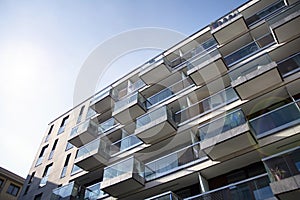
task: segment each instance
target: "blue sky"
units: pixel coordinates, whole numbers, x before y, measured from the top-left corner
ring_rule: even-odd
[[[33,0],[24,1],[20,0],[0,0],[0,135],[1,139],[0,152],[0,166],[8,169],[22,176],[26,177],[37,150],[47,127],[48,123],[73,106],[73,95],[76,78],[82,65],[89,54],[100,44],[115,35],[133,29],[147,27],[156,27],[172,29],[188,36],[245,2],[245,0],[226,1],[214,0],[93,0],[86,1],[82,0],[47,0],[43,1]],[[109,83],[109,81],[126,73],[156,55],[158,51],[149,51],[136,52],[131,55],[126,56],[114,63],[108,72],[111,78],[101,80],[101,87]]]

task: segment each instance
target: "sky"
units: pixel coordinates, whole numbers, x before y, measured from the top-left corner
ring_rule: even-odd
[[[192,34],[247,1],[245,0],[229,0],[225,1],[217,0],[88,0],[0,0],[0,143],[0,166],[10,170],[22,177],[26,177],[49,123],[57,117],[73,107],[73,98],[76,79],[86,59],[95,48],[117,34],[134,29],[148,27],[156,27],[174,30],[188,36]],[[103,88],[117,78],[127,73],[158,54],[159,50],[144,50],[125,55],[111,65],[98,84],[97,88]]]

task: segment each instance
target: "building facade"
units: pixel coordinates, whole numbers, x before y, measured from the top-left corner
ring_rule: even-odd
[[[0,199],[3,200],[17,200],[20,195],[25,179],[12,172],[0,167]]]
[[[89,200],[102,199],[145,199],[149,200],[176,199],[298,199],[300,184],[300,92],[300,3],[296,0],[251,0],[155,57],[87,100],[50,123],[25,183],[20,199],[83,199]]]

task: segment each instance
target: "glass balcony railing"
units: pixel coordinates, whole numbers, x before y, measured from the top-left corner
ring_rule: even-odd
[[[74,175],[82,171],[83,171],[83,169],[74,164],[71,171],[71,175]]]
[[[211,38],[206,41],[200,44],[195,48],[187,52],[181,56],[171,61],[170,64],[173,69],[180,69],[185,64],[194,60],[199,59],[207,54],[216,48],[217,44],[216,40],[213,38]]]
[[[229,75],[231,79],[231,81],[235,81],[241,77],[246,75],[262,67],[271,63],[272,61],[272,60],[268,54],[265,54],[261,56],[239,67],[229,72]]]
[[[238,10],[235,10],[221,18],[212,23],[211,24],[211,30],[217,29],[217,28],[226,23],[231,21],[236,17],[240,14],[239,13]]]
[[[144,174],[145,168],[144,164],[135,158],[134,157],[130,157],[117,163],[107,167],[104,170],[103,181],[115,178],[127,173],[136,174],[143,179],[144,179]]]
[[[296,147],[296,148],[291,149],[263,159],[263,162],[268,173],[270,181],[273,182],[279,181],[292,176],[299,175],[300,173],[300,147]]]
[[[76,157],[76,159],[80,159],[81,157],[85,157],[92,154],[93,151],[98,150],[98,152],[100,151],[107,155],[109,155],[109,145],[104,141],[100,139],[97,139],[79,148]]]
[[[192,119],[192,118],[201,116],[205,114],[223,106],[239,99],[238,95],[236,93],[233,88],[230,87],[210,96],[200,101],[193,104],[188,107],[181,110],[175,113],[175,121],[180,123],[183,123]]]
[[[58,200],[63,199],[69,197],[70,197],[70,200],[72,196],[75,199],[81,200],[79,199],[84,199],[83,197],[84,191],[84,187],[80,187],[79,185],[74,182],[72,182],[68,184],[55,189],[52,191],[51,200]]]
[[[273,36],[269,33],[261,37],[254,41],[253,41],[238,49],[228,55],[224,57],[224,60],[227,66],[230,67],[244,59],[245,59],[253,55],[257,52],[263,48],[268,46],[274,43],[275,42]]]
[[[280,0],[270,5],[263,9],[251,16],[246,19],[246,24],[249,26],[253,25],[262,20],[267,18],[271,18],[272,16],[273,15],[279,11],[286,6],[283,0]]]
[[[280,74],[285,78],[286,77],[300,71],[300,53],[297,53],[277,63]]]
[[[299,3],[292,6],[286,7],[286,9],[282,9],[281,11],[276,13],[277,14],[271,17],[273,18],[268,19],[268,23],[271,24],[273,24],[287,17],[293,13],[296,12],[298,12],[300,8],[300,4]]]
[[[106,88],[102,90],[96,94],[95,95],[91,101],[91,105],[95,104],[96,103],[105,97],[109,95],[110,95],[111,89],[110,85],[109,87]]]
[[[167,117],[167,119],[171,119],[174,120],[174,115],[171,110],[170,110],[165,106],[163,106],[149,113],[147,113],[136,119],[136,128],[139,128],[147,125],[160,118],[168,116]]]
[[[137,136],[133,135],[129,135],[111,144],[110,149],[110,155],[123,152],[143,143]]]
[[[196,59],[189,60],[187,66],[187,70],[189,70],[195,67],[216,56],[220,53],[219,52],[217,48],[214,48],[209,51],[208,51],[204,54],[195,58]]]
[[[88,120],[85,121],[81,123],[75,127],[71,130],[70,136],[73,136],[83,133],[83,132],[88,130],[94,133],[97,133],[97,129],[98,125],[93,121],[88,119]]]
[[[285,129],[298,124],[300,123],[300,118],[299,103],[300,101],[296,102],[293,102],[280,107],[274,110],[268,112],[250,120],[249,121],[249,122],[255,133],[257,137],[262,137],[275,132]]]
[[[122,110],[128,107],[128,105],[134,102],[138,103],[138,104],[146,110],[146,100],[140,93],[136,92],[136,93],[130,96],[129,97],[119,101],[115,102],[114,108],[114,112]]]
[[[131,93],[136,91],[145,86],[146,84],[140,79],[138,80],[129,86],[128,89]]]
[[[181,149],[165,156],[163,156],[158,159],[145,164],[145,179],[148,181],[152,180],[180,169],[191,165],[198,161],[206,159],[205,155],[200,150],[199,142],[189,146]]]
[[[114,118],[110,118],[110,119],[104,122],[99,125],[98,126],[98,130],[99,134],[102,134],[109,131],[110,130],[111,130],[119,125],[119,124]]]
[[[269,185],[269,180],[267,174],[264,174],[251,178],[235,183],[226,186],[210,191],[200,194],[199,195],[187,198],[184,200],[197,200],[218,199],[229,199],[258,200],[264,200],[270,198],[270,199],[275,197],[274,196],[271,189]]]
[[[181,200],[181,198],[177,196],[177,195],[170,191],[159,195],[156,195],[156,196],[145,199],[146,200]]]
[[[101,182],[100,182],[86,188],[84,198],[84,200],[97,200],[101,198],[107,197],[109,195],[105,193],[100,189],[101,185]]]
[[[212,121],[199,127],[199,132],[201,140],[203,140],[214,137],[223,133],[227,131],[237,127],[246,123],[246,120],[242,110],[239,109],[230,113],[225,116]]]
[[[193,86],[194,84],[192,80],[188,77],[187,77],[183,79],[162,90],[152,96],[148,98],[147,99],[146,104],[148,109],[155,105],[156,105],[161,102],[172,97],[177,93],[185,89],[187,89]]]

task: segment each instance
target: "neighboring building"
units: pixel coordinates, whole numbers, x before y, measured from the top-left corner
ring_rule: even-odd
[[[50,123],[25,183],[20,199],[65,199],[148,199],[261,199],[299,199],[300,177],[300,52],[300,3],[295,0],[252,0],[229,13],[167,50],[98,93],[94,96],[61,116]]]
[[[1,167],[0,168],[0,200],[17,200],[20,195],[25,179],[16,174],[5,169]]]

